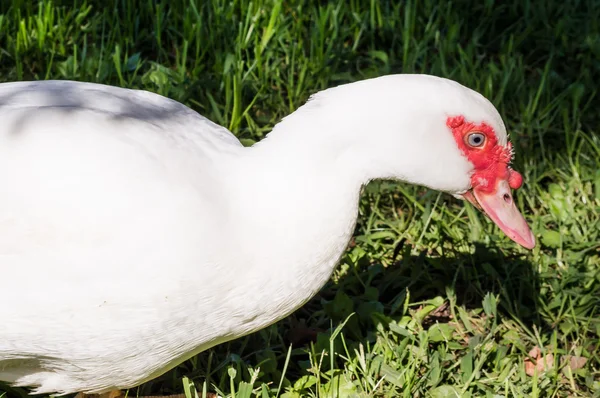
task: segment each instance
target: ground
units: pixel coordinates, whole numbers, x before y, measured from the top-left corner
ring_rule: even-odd
[[[263,137],[279,119],[302,104],[312,92],[338,84],[389,73],[426,73],[451,78],[484,94],[500,109],[516,149],[515,168],[522,172],[526,181],[516,198],[540,243],[532,252],[519,248],[473,208],[441,193],[383,181],[365,188],[355,238],[329,284],[301,310],[272,327],[201,354],[160,378],[127,393],[131,395],[182,393],[194,398],[193,387],[231,397],[573,397],[600,396],[600,155],[598,82],[600,78],[600,3],[596,1],[428,1],[381,2],[356,0],[308,1],[229,0],[25,1],[0,2],[0,81],[55,78],[97,82],[151,90],[181,101],[230,129],[247,145]],[[0,386],[0,398],[25,395],[27,390]]]

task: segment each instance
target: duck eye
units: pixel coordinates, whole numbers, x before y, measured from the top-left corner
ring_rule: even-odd
[[[486,138],[484,134],[483,133],[475,132],[476,133],[471,133],[467,135],[466,140],[466,142],[469,146],[474,147],[480,147],[484,145]]]

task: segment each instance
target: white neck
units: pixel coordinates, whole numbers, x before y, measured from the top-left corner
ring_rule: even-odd
[[[233,201],[230,213],[231,229],[237,238],[236,257],[243,260],[248,272],[240,276],[244,289],[254,286],[254,292],[267,294],[264,299],[255,301],[257,308],[246,308],[253,303],[243,303],[247,314],[264,314],[256,318],[257,323],[247,322],[247,328],[258,329],[283,318],[302,305],[319,291],[330,277],[336,265],[344,253],[355,229],[361,187],[377,176],[372,167],[380,167],[363,156],[365,150],[352,141],[339,141],[334,138],[344,136],[343,132],[322,131],[331,124],[319,125],[320,119],[311,117],[301,110],[292,117],[304,117],[309,123],[296,123],[294,119],[288,118],[275,128],[275,132],[253,147],[245,149],[235,160],[230,196]],[[408,149],[399,148],[398,156],[410,156]]]
[[[273,322],[287,315],[307,301],[325,284],[343,253],[354,231],[361,187],[372,179],[394,179],[456,193],[469,186],[469,170],[473,167],[460,153],[446,124],[447,114],[456,114],[467,105],[477,121],[489,106],[475,101],[460,102],[453,99],[465,97],[465,88],[454,83],[445,83],[436,78],[396,76],[357,83],[322,92],[276,126],[264,140],[232,157],[228,165],[229,230],[236,245],[231,260],[244,263],[235,267],[243,270],[238,277],[244,279],[237,285],[266,295],[250,303],[237,303],[249,314],[256,314],[256,322],[247,322],[250,331]],[[449,104],[447,109],[441,110],[442,105]],[[236,291],[230,295],[235,300]],[[240,294],[241,300],[248,294]]]
[[[308,144],[300,147],[301,143],[282,142],[281,137],[270,137],[257,146],[247,149],[237,165],[235,183],[236,201],[232,208],[231,220],[235,220],[237,241],[240,258],[251,259],[247,266],[258,277],[257,285],[263,289],[267,283],[271,287],[264,289],[272,296],[263,301],[274,305],[270,313],[283,317],[301,305],[315,294],[325,284],[343,253],[354,231],[358,210],[358,203],[362,181],[350,172],[343,172],[343,165],[331,154],[321,148],[312,148]]]

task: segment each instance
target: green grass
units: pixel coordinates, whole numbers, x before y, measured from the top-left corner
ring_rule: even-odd
[[[434,0],[393,2],[348,0],[275,2],[266,0],[202,0],[42,1],[0,1],[0,81],[54,78],[96,82],[152,90],[185,103],[234,132],[247,145],[263,137],[279,119],[301,105],[312,92],[334,85],[389,73],[420,72],[452,78],[483,93],[499,108],[512,135],[517,153],[516,168],[524,173],[525,183],[517,198],[540,243],[531,253],[519,248],[472,208],[443,195],[417,187],[381,182],[368,185],[360,207],[361,216],[354,241],[330,283],[310,302],[286,320],[250,336],[220,346],[202,354],[156,380],[128,392],[130,396],[187,392],[193,398],[192,382],[199,391],[218,391],[228,397],[579,397],[600,396],[600,98],[600,1],[532,1],[521,0],[442,3]],[[524,362],[535,345],[554,357],[554,369],[532,376],[525,374]],[[573,370],[560,361],[565,354],[587,358],[584,367]],[[25,395],[27,390],[3,388],[0,397]]]

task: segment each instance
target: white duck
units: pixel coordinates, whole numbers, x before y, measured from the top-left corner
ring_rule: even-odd
[[[481,95],[452,81],[425,75],[391,75],[323,90],[276,126],[266,139],[247,149],[231,133],[179,103],[151,93],[86,83],[49,81],[0,84],[0,254],[3,285],[0,294],[0,379],[13,385],[34,387],[33,393],[99,393],[134,387],[163,373],[205,349],[258,330],[285,317],[309,300],[327,281],[353,233],[361,187],[372,179],[393,179],[437,189],[467,199],[484,210],[509,237],[529,249],[535,245],[534,237],[512,200],[511,188],[519,188],[522,177],[508,166],[512,153],[503,121],[494,106]]]

